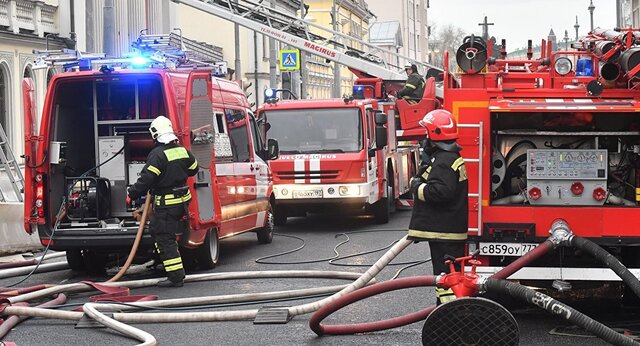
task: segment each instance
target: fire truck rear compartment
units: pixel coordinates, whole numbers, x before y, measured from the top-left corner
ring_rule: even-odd
[[[491,132],[492,154],[491,166],[492,204],[508,205],[583,206],[603,205],[607,207],[636,206],[636,189],[640,182],[640,159],[638,155],[640,147],[640,121],[635,113],[540,112],[525,113],[497,112],[492,114]]]
[[[51,161],[51,169],[49,203],[49,215],[56,216],[63,196],[67,202],[67,212],[60,226],[61,230],[68,229],[67,233],[74,231],[107,229],[122,230],[136,227],[131,208],[125,204],[127,187],[135,182],[150,150],[154,144],[148,133],[148,127],[152,119],[160,115],[166,115],[160,80],[152,77],[136,76],[137,77],[70,81],[59,84],[53,110],[50,141],[52,148],[62,143],[64,157],[58,161]]]

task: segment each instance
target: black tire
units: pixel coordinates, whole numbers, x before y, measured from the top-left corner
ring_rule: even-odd
[[[286,225],[287,219],[287,212],[285,208],[281,207],[277,207],[275,208],[274,219],[274,225],[277,226],[282,226]]]
[[[273,238],[273,233],[275,226],[275,219],[272,205],[270,202],[269,204],[266,216],[266,221],[265,226],[257,230],[256,232],[258,243],[263,244],[268,244],[272,242]]]
[[[387,198],[389,205],[389,209],[391,214],[395,213],[397,210],[397,205],[395,197],[395,188],[392,180],[391,185],[387,187],[388,191],[388,195],[391,198]]]
[[[86,269],[89,273],[101,273],[105,272],[105,268],[108,260],[107,255],[103,254],[96,253],[95,251],[87,250],[83,250],[83,258]]]
[[[86,268],[82,253],[82,251],[78,249],[74,249],[72,250],[67,250],[66,253],[66,258],[70,269],[76,271],[84,271]]]
[[[393,196],[388,194],[389,197],[383,198],[374,204],[373,205],[373,211],[375,222],[379,224],[385,224],[389,222],[391,213],[391,204],[393,201]],[[389,191],[389,187],[387,184],[387,191]]]
[[[220,250],[220,245],[218,236],[218,232],[216,228],[211,228],[208,232],[204,243],[200,247],[195,250],[198,263],[201,269],[213,269],[216,265],[218,261]]]

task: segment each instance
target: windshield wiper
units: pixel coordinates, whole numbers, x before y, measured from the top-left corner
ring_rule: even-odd
[[[342,149],[336,148],[332,149],[321,149],[316,151],[316,152],[323,153],[342,153],[346,152]]]
[[[289,154],[299,154],[302,153],[298,150],[279,150],[280,153]]]

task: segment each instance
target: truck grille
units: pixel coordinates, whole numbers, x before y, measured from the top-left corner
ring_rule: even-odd
[[[280,180],[310,179],[321,179],[326,180],[337,179],[339,176],[339,171],[335,170],[322,170],[320,171],[304,171],[306,172],[298,171],[284,171],[275,173],[275,177]]]

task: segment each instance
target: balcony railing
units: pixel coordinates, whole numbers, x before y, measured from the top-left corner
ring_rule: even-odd
[[[29,32],[44,38],[45,33],[51,33],[58,34],[59,30],[56,12],[58,7],[45,4],[41,1],[23,0],[0,0],[0,26],[5,27],[14,33]]]

